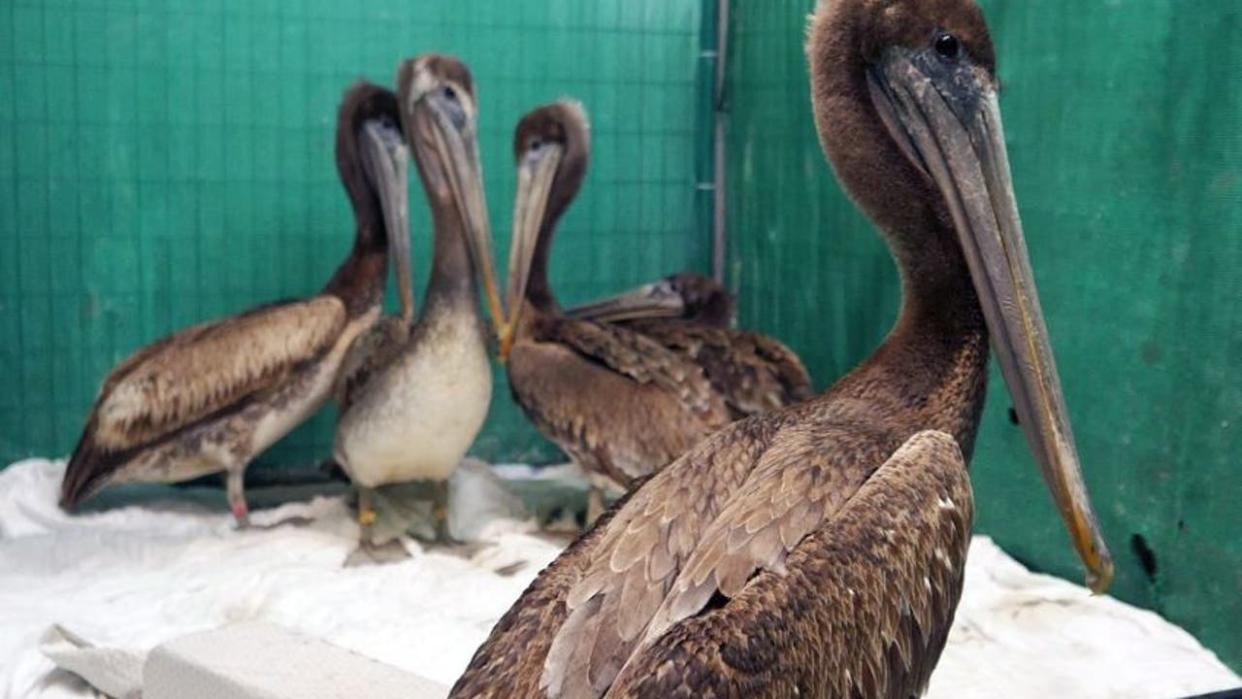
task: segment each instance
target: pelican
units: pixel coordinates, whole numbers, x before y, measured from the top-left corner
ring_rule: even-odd
[[[685,356],[702,368],[714,389],[725,398],[732,418],[737,419],[784,407],[811,397],[813,392],[810,376],[798,355],[775,338],[756,332],[732,328],[733,300],[724,288],[709,278],[690,273],[682,273],[567,311],[570,317],[618,324],[654,340],[669,349]]]
[[[573,200],[584,178],[589,152],[589,129],[584,111],[577,102],[561,101],[532,110],[519,122],[515,138],[520,180],[509,273],[509,331],[501,334],[515,342],[508,359],[510,385],[517,400],[534,423],[593,477],[587,519],[602,509],[602,489],[610,485],[624,489],[663,466],[707,434],[734,419],[791,404],[811,396],[809,376],[796,354],[777,341],[760,334],[723,327],[731,316],[732,301],[722,287],[699,275],[676,275],[612,299],[579,308],[579,319],[563,315],[547,283],[546,268],[556,221]],[[502,341],[502,359],[508,349]]]
[[[426,480],[434,482],[436,539],[442,544],[450,541],[447,523],[447,481],[468,450],[486,417],[492,393],[492,373],[488,349],[489,333],[480,314],[476,277],[481,278],[493,318],[503,320],[491,254],[491,242],[477,144],[477,110],[472,79],[466,66],[452,57],[430,54],[403,62],[398,72],[398,98],[402,123],[431,208],[434,230],[434,249],[430,278],[418,321],[410,328],[413,311],[408,259],[398,266],[403,314],[383,324],[360,349],[359,369],[341,390],[342,411],[335,438],[335,458],[359,489],[360,548],[350,562],[381,561],[408,555],[397,541],[385,551],[371,545],[372,489],[387,483]]]
[[[390,91],[362,82],[347,90],[339,111],[336,139],[336,164],[356,216],[354,248],[320,293],[305,299],[264,305],[234,316],[190,327],[140,349],[118,365],[107,375],[65,472],[59,504],[68,510],[108,484],[138,481],[180,481],[219,471],[226,472],[228,502],[239,527],[249,525],[243,486],[244,470],[251,460],[315,412],[327,400],[348,347],[378,319],[390,247],[399,260],[407,249],[406,192],[398,173],[404,168],[405,155],[396,100]]]
[[[565,317],[547,281],[547,266],[555,224],[572,201],[584,178],[589,156],[589,129],[579,104],[563,100],[534,110],[520,120],[515,133],[518,184],[510,255],[506,306],[511,314],[501,333],[501,353],[515,400],[539,430],[568,454],[593,479],[587,519],[602,511],[602,488],[611,485],[624,489],[678,457],[698,441],[730,421],[728,406],[702,371],[690,359],[637,332],[617,325]]]
[[[813,106],[822,145],[843,187],[882,232],[902,273],[903,305],[895,328],[875,353],[821,396],[796,406],[732,423],[653,476],[545,569],[497,625],[453,690],[453,696],[731,696],[908,697],[920,694],[943,649],[960,593],[974,509],[967,469],[984,401],[990,338],[1034,454],[1096,592],[1106,589],[1114,569],[1088,499],[1031,272],[1011,183],[998,106],[993,47],[981,12],[973,0],[836,0],[819,6],[811,21],[808,44]]]
[[[568,309],[566,313],[569,317],[607,322],[624,322],[639,318],[663,317],[723,328],[732,327],[735,319],[735,301],[723,285],[711,278],[689,272],[681,272],[618,294]]]

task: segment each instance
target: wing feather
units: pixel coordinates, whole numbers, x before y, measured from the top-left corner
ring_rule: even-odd
[[[715,390],[723,396],[735,417],[759,414],[803,401],[814,394],[809,374],[797,354],[775,339],[757,332],[713,326],[695,322],[661,319],[629,321],[625,326],[642,334],[670,350],[686,357],[702,369]]]
[[[542,683],[552,696],[579,696],[568,690],[576,673],[589,676],[595,694],[603,693],[628,658],[664,598],[683,561],[690,555],[704,527],[715,517],[718,507],[744,482],[776,428],[776,421],[760,418],[733,423],[707,439],[651,479],[619,510],[602,533],[585,574],[565,597],[570,619],[556,631],[544,667]]]
[[[566,644],[558,648],[559,657],[549,652],[554,631],[566,624],[571,615],[565,600],[569,590],[581,581],[588,565],[598,551],[601,537],[614,517],[641,488],[641,482],[631,494],[625,496],[597,520],[596,526],[575,540],[556,560],[537,576],[521,597],[497,623],[486,642],[479,647],[466,671],[453,686],[450,697],[491,697],[542,696],[547,692],[541,684],[545,663],[563,665],[569,662],[566,654],[576,649]],[[584,619],[592,614],[599,620],[598,611],[579,607],[573,610]],[[577,681],[585,681],[582,673]]]
[[[785,431],[759,461],[751,476],[704,531],[692,555],[685,561],[679,579],[671,586],[665,604],[649,626],[645,637],[652,640],[677,622],[700,611],[717,592],[732,599],[760,570],[783,571],[785,558],[808,535],[823,525],[858,489],[876,466],[867,467],[872,455],[867,451],[844,450],[834,459],[824,459],[824,444],[847,444],[858,438],[861,426],[853,421],[844,425],[829,421],[822,425],[809,425]],[[879,433],[867,442],[881,445],[886,441]]]
[[[552,320],[544,322],[536,337],[518,342],[511,352],[507,371],[513,396],[535,426],[588,472],[605,475],[623,486],[659,470],[731,420],[727,407],[696,367],[654,343],[627,331],[584,322]]]
[[[333,392],[339,406],[343,412],[353,403],[359,391],[364,390],[372,378],[398,358],[409,338],[410,326],[400,316],[388,315],[383,317],[353,342],[344,359]]]
[[[660,472],[532,583],[532,591],[560,580],[556,601],[527,592],[477,654],[454,693],[538,677],[539,688],[550,696],[744,695],[752,690],[784,695],[812,688],[812,694],[906,697],[924,684],[941,650],[959,593],[971,518],[970,493],[960,449],[949,435],[928,431],[901,443],[895,435],[869,433],[867,423],[806,423],[799,408],[733,423]],[[538,622],[520,628],[525,638],[539,638],[539,648],[515,642],[518,628],[507,620],[543,609]],[[825,459],[824,444],[849,444]],[[722,605],[704,606],[718,593],[727,598]]]
[[[588,359],[601,363],[639,383],[657,385],[677,396],[697,414],[703,416],[724,413],[723,402],[701,368],[692,361],[645,336],[622,327],[589,321],[558,318],[547,323],[545,340],[562,343]]]
[[[218,411],[246,397],[261,392],[280,382],[292,369],[324,352],[344,327],[347,313],[342,302],[334,296],[324,295],[301,301],[265,306],[234,317],[190,327],[135,353],[109,375],[95,409],[95,441],[102,449],[119,450],[145,443]]]
[[[685,616],[639,645],[609,690],[609,696],[866,696],[901,699],[920,694],[943,648],[960,593],[973,513],[969,481],[961,452],[951,435],[930,431],[915,434],[788,555],[786,572],[762,570],[722,607]]]

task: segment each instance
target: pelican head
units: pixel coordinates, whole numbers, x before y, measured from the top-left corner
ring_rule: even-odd
[[[501,336],[501,358],[506,358],[519,322],[523,303],[529,295],[536,304],[552,303],[546,283],[547,259],[555,223],[576,195],[584,179],[589,158],[590,132],[585,110],[575,101],[563,100],[533,109],[518,122],[514,138],[514,155],[518,170],[518,182],[515,202],[506,297],[511,318]]]
[[[398,98],[406,139],[410,143],[418,169],[432,207],[440,212],[454,211],[455,219],[461,222],[474,269],[483,284],[486,301],[495,324],[503,323],[504,317],[496,282],[490,226],[486,205],[478,146],[477,105],[471,73],[462,61],[440,54],[425,54],[401,63],[398,74]]]
[[[973,0],[838,0],[823,7],[812,23],[808,47],[816,116],[825,152],[850,195],[882,228],[900,264],[907,293],[919,297],[915,303],[932,304],[949,294],[977,296],[993,347],[1031,449],[1088,574],[1088,584],[1098,592],[1108,588],[1114,568],[1087,493],[1031,269],[1013,189],[999,106],[994,50],[982,13]]]

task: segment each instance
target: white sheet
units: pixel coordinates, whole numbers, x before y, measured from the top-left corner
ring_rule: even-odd
[[[510,505],[474,504],[491,513],[480,526],[481,538],[495,543],[469,559],[415,550],[414,559],[398,565],[356,569],[340,568],[358,533],[341,497],[321,497],[254,513],[258,525],[296,515],[313,518],[312,525],[235,532],[221,496],[170,492],[129,506],[70,517],[54,505],[63,463],[28,459],[0,472],[0,689],[5,697],[88,697],[90,691],[38,652],[39,637],[56,622],[101,646],[142,652],[167,639],[239,620],[266,620],[316,637],[450,685],[498,618],[559,549],[530,534],[531,525],[500,516]],[[1156,616],[1058,579],[1029,573],[984,537],[976,537],[969,560],[966,588],[949,645],[931,684],[930,697],[1112,697],[1164,699],[1240,685],[1239,679],[1187,634]],[[526,564],[510,576],[493,572],[520,561]]]

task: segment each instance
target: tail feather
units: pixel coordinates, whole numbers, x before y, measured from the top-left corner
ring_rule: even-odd
[[[84,430],[82,435],[70,458],[62,480],[59,506],[67,512],[73,510],[83,501],[102,488],[115,472],[120,462],[119,455],[100,450],[93,437],[93,421]]]

